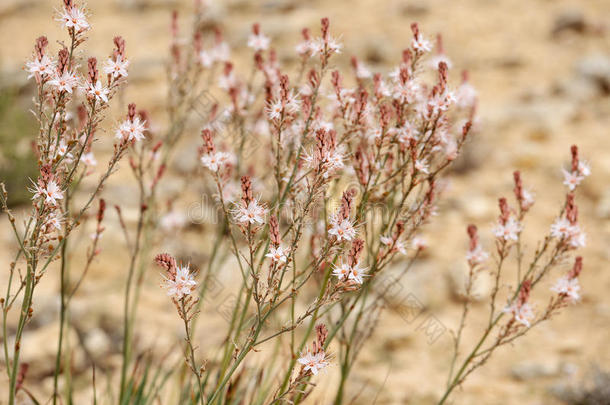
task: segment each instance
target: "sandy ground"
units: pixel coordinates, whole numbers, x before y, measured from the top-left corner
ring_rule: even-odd
[[[340,34],[346,50],[337,63],[346,64],[352,54],[364,56],[374,70],[385,71],[398,60],[402,48],[410,41],[409,23],[417,20],[426,34],[444,33],[446,51],[453,61],[456,78],[460,69],[467,69],[480,97],[478,135],[469,147],[469,160],[465,170],[454,174],[437,219],[424,232],[432,248],[403,284],[403,295],[414,294],[428,309],[411,323],[390,310],[386,311],[369,345],[365,349],[349,385],[352,396],[363,390],[354,403],[430,403],[443,389],[452,341],[448,330],[432,343],[420,325],[431,317],[450,330],[457,325],[460,307],[451,297],[451,276],[461,269],[466,241],[464,229],[467,223],[477,223],[488,245],[498,196],[511,194],[513,169],[521,170],[526,183],[534,190],[538,201],[527,224],[526,238],[531,254],[537,240],[552,222],[563,190],[560,166],[568,161],[570,144],[577,143],[594,170],[578,197],[582,224],[588,233],[581,303],[564,311],[560,316],[536,329],[514,346],[503,348],[486,366],[471,376],[453,399],[455,404],[555,404],[551,391],[581,379],[592,363],[610,368],[610,311],[607,243],[610,239],[610,142],[608,135],[610,116],[610,0],[552,0],[374,1],[307,1],[281,0],[260,2],[234,1],[218,2],[218,18],[236,53],[241,53],[252,22],[258,21],[279,47],[297,44],[301,26],[316,29],[320,17],[329,16],[334,34]],[[188,11],[185,1],[151,0],[152,6],[138,9],[119,1],[93,0],[88,2],[92,15],[91,52],[99,57],[107,55],[112,45],[109,38],[120,33],[127,40],[129,56],[133,62],[132,81],[124,97],[150,110],[160,126],[165,118],[162,108],[165,93],[163,59],[167,49],[169,13],[174,6]],[[105,251],[94,268],[72,315],[87,332],[89,342],[110,365],[117,360],[112,348],[116,344],[119,315],[124,258],[119,231],[110,229],[102,244]],[[19,71],[36,37],[43,33],[52,38],[64,38],[50,15],[55,1],[9,1],[0,5],[0,71],[5,79],[23,83],[25,75]],[[37,304],[43,309],[28,332],[24,358],[44,368],[33,372],[33,390],[44,390],[50,386],[48,361],[53,358],[55,327],[49,324],[56,315],[57,299],[55,273],[43,281]],[[142,342],[172,343],[179,333],[179,325],[158,287],[157,273],[152,272],[143,294],[142,318],[139,325]],[[207,316],[201,346],[217,342],[223,323],[211,305],[202,313]],[[117,176],[108,187],[106,195],[119,201],[130,189],[127,176]],[[478,304],[466,333],[467,347],[477,338],[485,307]],[[0,238],[0,264],[5,268],[12,242],[3,216]],[[190,234],[190,243],[182,248],[188,253],[205,257],[205,242]],[[320,386],[320,404],[329,402],[336,371],[330,371],[329,383]],[[553,29],[569,17],[576,22],[556,34]],[[175,246],[170,237],[159,242],[168,249]],[[152,334],[159,328],[166,328],[168,334]],[[183,207],[198,200],[189,196]],[[598,70],[598,79],[589,72]]]

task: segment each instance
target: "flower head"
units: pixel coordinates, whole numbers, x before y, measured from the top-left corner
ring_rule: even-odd
[[[49,180],[45,186],[41,186],[39,183],[35,185],[33,200],[39,197],[44,197],[46,204],[53,206],[57,206],[57,200],[63,199],[63,193],[55,180]]]
[[[130,141],[134,140],[138,141],[145,138],[144,133],[146,129],[146,121],[141,121],[139,117],[135,116],[132,120],[128,119],[121,124],[117,130],[115,135],[117,139],[122,139],[126,138]]]
[[[89,29],[90,26],[83,11],[77,7],[71,6],[60,12],[58,18],[55,20],[62,22],[62,28],[73,28],[77,32],[83,31]]]
[[[88,94],[92,96],[97,100],[108,104],[108,99],[109,89],[103,86],[100,80],[97,80],[95,84],[91,83],[88,86]]]
[[[114,78],[123,77],[127,77],[128,73],[127,69],[129,65],[129,61],[125,59],[119,54],[116,59],[108,58],[105,65],[103,70],[106,74],[111,76]]]
[[[78,83],[78,78],[75,73],[71,72],[67,70],[60,75],[56,72],[54,77],[49,82],[49,84],[55,87],[58,91],[72,93],[74,87],[76,87]]]
[[[233,210],[234,217],[236,221],[242,224],[263,224],[265,215],[267,211],[256,199],[252,199],[246,206],[240,203],[239,207]]]
[[[354,227],[352,222],[347,218],[343,218],[338,215],[332,215],[330,219],[330,228],[327,233],[336,237],[338,242],[340,242],[343,240],[351,241],[356,235],[356,231]]]
[[[269,249],[269,254],[268,252],[265,256],[270,258],[273,263],[286,263],[287,261],[287,249],[285,249],[281,246],[276,247],[272,246]]]
[[[494,234],[497,238],[502,239],[506,241],[511,241],[509,240],[517,241],[520,233],[522,229],[522,227],[518,220],[512,217],[510,217],[504,224],[500,223],[494,228]]]
[[[41,59],[36,58],[32,61],[26,62],[26,70],[29,72],[28,79],[33,77],[37,75],[37,74],[43,77],[48,77],[52,76],[55,70],[56,62],[51,59],[46,55],[43,55]]]
[[[177,266],[175,270],[175,274],[171,275],[165,279],[165,287],[167,290],[167,295],[177,300],[181,299],[186,296],[190,295],[197,283],[194,279],[193,274],[190,272],[189,265],[184,266]]]
[[[569,278],[568,275],[557,280],[556,284],[550,289],[559,294],[563,294],[571,300],[574,301],[578,301],[580,298],[579,290],[580,292],[580,287],[578,278]]]
[[[311,371],[312,375],[317,375],[319,371],[327,367],[329,363],[326,359],[326,354],[322,350],[317,353],[313,354],[308,351],[299,358],[298,361],[303,367],[303,371]]]

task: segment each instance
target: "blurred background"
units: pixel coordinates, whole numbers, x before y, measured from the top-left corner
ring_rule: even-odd
[[[411,42],[410,22],[417,21],[427,38],[442,32],[445,51],[452,62],[452,83],[457,85],[462,70],[466,70],[479,95],[477,131],[459,165],[455,168],[439,213],[423,234],[431,245],[425,256],[407,276],[362,355],[349,384],[358,403],[431,403],[444,386],[452,341],[450,331],[457,326],[460,310],[456,282],[464,267],[467,223],[478,224],[484,244],[491,248],[491,233],[499,195],[512,196],[512,170],[521,170],[525,185],[535,192],[537,202],[526,224],[526,240],[530,256],[555,217],[564,191],[560,167],[568,162],[570,144],[579,144],[582,157],[591,163],[593,175],[585,181],[578,197],[581,223],[588,235],[580,303],[534,330],[512,347],[503,347],[489,363],[472,375],[453,399],[455,404],[558,404],[593,384],[594,367],[610,371],[610,274],[607,267],[610,235],[610,0],[333,0],[211,1],[211,24],[222,29],[236,59],[247,60],[252,53],[245,46],[253,22],[258,22],[287,63],[304,26],[317,33],[320,17],[329,16],[333,35],[339,35],[345,49],[334,62],[347,68],[351,55],[356,55],[375,72],[388,72],[400,59],[401,50]],[[57,49],[56,40],[67,38],[52,17],[59,0],[0,0],[0,178],[7,183],[15,209],[26,208],[30,197],[24,187],[37,171],[29,148],[37,125],[29,111],[34,88],[23,69],[38,35],[47,34],[52,49]],[[165,109],[166,85],[165,70],[171,10],[179,9],[187,33],[190,0],[89,0],[91,30],[88,51],[102,60],[111,52],[113,35],[125,37],[130,65],[129,85],[110,111],[111,118],[122,115],[128,101],[150,111],[153,125],[163,127],[167,119]],[[75,386],[87,399],[91,363],[110,371],[117,363],[126,252],[116,216],[109,214],[101,255],[72,306],[74,367],[85,375]],[[58,302],[57,279],[52,271],[42,281],[35,304],[37,312],[25,335],[23,359],[30,362],[29,384],[35,392],[47,392],[52,383]],[[140,347],[168,347],[176,342],[181,330],[172,306],[158,288],[160,277],[152,268],[143,293],[138,339]],[[206,242],[199,237],[206,224],[192,223],[183,243],[176,243],[170,230],[158,243],[162,250],[182,249],[183,256],[206,258]],[[127,169],[115,175],[102,194],[109,203],[128,207],[126,219],[135,218],[136,206],[130,199],[134,184]],[[186,145],[177,154],[164,187],[175,190],[185,185],[197,162],[192,146]],[[204,305],[199,345],[214,344],[222,334],[225,320],[214,305]],[[7,269],[14,243],[5,215],[0,218],[0,268]],[[467,346],[479,335],[486,305],[475,305],[466,333]],[[199,196],[188,192],[176,209],[192,220]],[[423,310],[414,317],[405,318],[404,311],[394,309],[414,297]],[[322,381],[318,402],[329,403],[325,393]],[[112,126],[99,136],[113,137]],[[4,272],[0,274],[0,286],[6,282]],[[97,161],[105,161],[102,147]],[[431,334],[429,321],[438,326]],[[481,293],[490,287],[481,282]],[[194,127],[191,140],[199,134]]]

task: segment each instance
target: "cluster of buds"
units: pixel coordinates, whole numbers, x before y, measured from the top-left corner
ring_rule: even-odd
[[[507,199],[503,197],[499,199],[499,205],[500,213],[497,225],[494,229],[494,234],[501,245],[503,246],[512,241],[517,241],[522,230],[522,226],[520,222],[512,213],[508,205]]]
[[[324,324],[318,324],[316,327],[316,339],[313,341],[311,350],[307,350],[297,361],[302,365],[301,373],[306,375],[309,374],[317,375],[319,371],[328,366],[330,357],[325,351],[324,348],[328,334],[328,330]]]
[[[574,198],[574,194],[570,192],[567,194],[565,210],[565,216],[559,216],[551,226],[550,231],[551,236],[559,240],[560,244],[568,249],[574,249],[586,246],[586,234],[581,229],[578,223],[578,208],[575,203]]]
[[[531,279],[526,279],[521,285],[517,299],[511,304],[504,309],[504,312],[512,315],[511,321],[510,319],[508,324],[512,324],[515,321],[528,328],[531,326],[531,322],[535,316],[532,306],[528,302],[530,296],[532,284]]]
[[[169,254],[158,254],[154,259],[156,264],[165,269],[165,274],[163,275],[164,281],[163,287],[167,290],[167,294],[174,302],[179,301],[191,296],[192,293],[196,287],[197,283],[194,278],[194,274],[190,269],[189,265],[184,266],[178,265],[174,257]]]
[[[216,173],[229,168],[235,164],[235,156],[228,152],[217,151],[213,141],[213,132],[208,127],[202,130],[201,136],[203,140],[203,146],[200,150],[200,160],[202,165],[215,173]]]
[[[519,216],[521,220],[527,211],[533,206],[534,202],[534,197],[533,193],[528,190],[523,188],[523,186],[520,171],[514,171],[513,176],[515,185],[514,190],[515,197],[517,201],[519,208]]]
[[[147,125],[146,121],[143,121],[137,113],[136,115],[136,105],[132,103],[128,105],[128,110],[125,121],[116,129],[115,137],[119,140],[120,144],[132,144],[138,141],[145,139],[146,125]]]
[[[346,286],[348,287],[356,285],[361,285],[366,274],[367,269],[360,264],[360,255],[364,247],[364,241],[361,239],[354,239],[351,244],[352,246],[350,250],[346,261],[341,261],[340,265],[336,266],[333,270],[333,274],[338,278],[340,285],[337,287]]]
[[[471,224],[467,227],[467,231],[469,238],[469,248],[466,255],[466,258],[470,267],[473,268],[485,262],[489,258],[489,254],[484,250],[480,243],[476,226]]]
[[[242,196],[240,202],[236,204],[233,210],[233,215],[235,220],[240,226],[244,233],[249,228],[251,232],[255,232],[258,226],[264,224],[267,210],[259,201],[258,199],[253,197],[252,186],[251,180],[249,176],[242,176],[241,181]]]
[[[579,159],[578,151],[578,147],[574,144],[571,148],[572,157],[570,170],[562,169],[564,177],[564,185],[566,185],[571,192],[576,189],[585,178],[591,174],[591,170],[588,163]]]
[[[354,195],[354,190],[346,190],[343,194],[341,200],[341,204],[338,210],[329,217],[329,224],[328,235],[334,237],[334,240],[338,243],[345,241],[352,241],[356,236],[356,231],[354,222],[350,218]]]

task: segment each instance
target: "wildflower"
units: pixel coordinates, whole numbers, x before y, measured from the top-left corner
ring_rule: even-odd
[[[478,245],[473,249],[468,251],[466,255],[466,258],[469,263],[474,264],[480,264],[484,262],[489,258],[489,254],[479,245]]]
[[[87,166],[96,166],[97,164],[97,159],[96,161],[94,154],[91,152],[87,152],[89,153],[85,153],[82,155],[80,160]]]
[[[255,199],[254,199],[248,203],[247,206],[242,205],[238,208],[233,211],[236,221],[243,224],[256,224],[254,223],[263,224],[264,222],[264,218],[266,214],[267,210]]]
[[[127,77],[128,73],[127,69],[129,65],[129,61],[125,59],[119,54],[115,61],[111,58],[108,58],[104,68],[104,72],[108,75],[110,75],[114,78],[123,77]]]
[[[336,237],[338,242],[340,242],[343,240],[351,241],[356,235],[356,231],[354,227],[352,222],[347,218],[342,218],[337,215],[332,215],[330,219],[330,228],[328,234]]]
[[[362,284],[363,282],[363,277],[366,276],[366,268],[364,268],[360,267],[360,264],[355,264],[357,265],[351,266],[350,271],[347,279],[357,284]]]
[[[530,322],[535,316],[532,308],[528,302],[532,284],[531,280],[527,278],[521,285],[517,299],[510,305],[504,308],[503,312],[512,314],[515,320],[528,328],[531,326]]]
[[[63,199],[63,194],[59,186],[55,180],[49,180],[44,188],[39,185],[35,185],[35,193],[32,199],[35,199],[41,196],[45,198],[45,203],[55,206],[57,205],[57,200]]]
[[[62,22],[62,28],[73,28],[76,32],[80,32],[88,29],[90,26],[83,11],[76,7],[72,6],[65,9],[59,15],[56,21]]]
[[[393,237],[387,236],[381,236],[380,238],[380,242],[384,245],[389,247],[393,246],[392,250],[400,252],[401,254],[406,255],[407,253],[405,243],[399,240],[394,241]]]
[[[257,29],[255,33],[254,31],[249,37],[248,42],[248,47],[253,48],[256,52],[263,51],[268,49],[270,44],[270,39]]]
[[[71,94],[73,89],[78,83],[78,77],[73,73],[67,70],[60,75],[56,73],[53,79],[49,81],[49,84],[56,87],[58,91],[63,92],[67,92]]]
[[[100,80],[96,80],[98,81],[94,84],[90,83],[88,89],[88,94],[89,94],[99,101],[103,101],[104,103],[108,103],[108,99],[109,89],[103,86]]]
[[[60,232],[62,224],[63,220],[63,216],[59,214],[56,212],[52,212],[47,216],[46,221],[46,225],[51,228]]]
[[[139,117],[135,116],[132,121],[129,119],[123,122],[117,130],[116,133],[116,139],[122,139],[126,138],[130,141],[136,140],[137,141],[141,140],[145,138],[144,131],[146,130],[145,121],[141,121]]]
[[[424,250],[427,246],[427,242],[424,237],[416,236],[412,239],[411,244],[412,248],[416,250]]]
[[[348,263],[342,262],[341,263],[341,264],[335,267],[332,274],[337,277],[341,280],[345,280],[344,281],[348,279],[351,271],[351,267]]]
[[[308,351],[297,360],[303,367],[304,371],[311,371],[312,374],[317,375],[319,371],[323,369],[328,366],[328,361],[326,360],[326,356],[323,350],[322,350],[317,353],[313,354]]]
[[[199,62],[203,67],[208,68],[212,66],[215,61],[215,58],[213,52],[202,50],[199,54]]]
[[[41,59],[36,58],[32,61],[26,62],[26,70],[30,73],[28,76],[28,80],[38,74],[43,77],[52,76],[55,70],[56,62],[51,59],[47,56],[43,55]]]
[[[557,280],[556,284],[550,289],[559,294],[563,294],[573,301],[578,301],[580,298],[579,290],[580,292],[580,287],[578,278],[574,278],[570,279],[567,275]]]
[[[531,325],[530,321],[535,317],[535,315],[531,306],[529,303],[517,304],[519,303],[514,303],[511,305],[506,307],[503,312],[512,314],[516,321],[529,328]]]
[[[552,237],[559,238],[559,239],[564,238],[570,238],[573,232],[572,225],[566,218],[558,218],[551,226],[550,232]]]
[[[268,252],[265,256],[270,258],[274,263],[286,263],[287,261],[287,250],[280,246],[276,247],[272,246],[269,249],[269,254]]]
[[[277,100],[269,103],[265,110],[266,110],[268,118],[271,120],[279,120],[281,117],[284,107],[281,100]]]
[[[197,284],[197,283],[194,279],[193,274],[190,272],[189,265],[184,266],[177,266],[175,269],[175,273],[168,273],[169,277],[165,277],[165,287],[167,290],[167,295],[174,299],[179,300],[191,294]]]
[[[498,238],[503,239],[507,241],[511,240],[516,241],[518,240],[518,236],[522,229],[522,227],[518,220],[512,217],[511,216],[504,224],[500,223],[494,228],[494,235]]]
[[[564,169],[562,169],[563,174],[564,176],[564,180],[563,184],[567,186],[571,191],[575,189],[584,179],[584,177],[580,172],[576,171],[568,171]]]
[[[235,159],[233,155],[227,152],[214,152],[201,156],[200,160],[202,164],[213,172],[217,172],[222,166],[227,165],[232,163]]]

